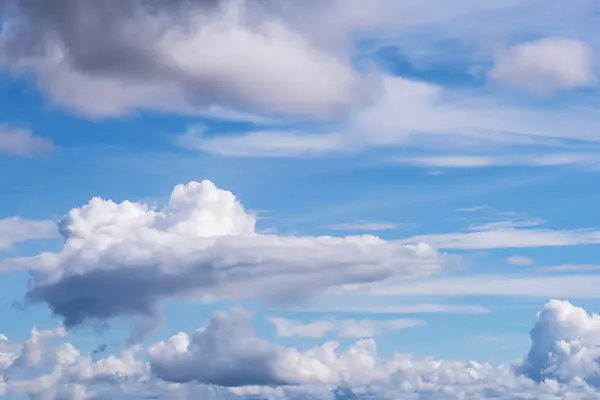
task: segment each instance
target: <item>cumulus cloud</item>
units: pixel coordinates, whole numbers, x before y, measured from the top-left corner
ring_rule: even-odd
[[[224,0],[183,2],[126,0],[105,2],[58,0],[50,7],[44,3],[25,0],[13,0],[5,3],[7,11],[0,37],[0,64],[18,76],[33,72],[41,89],[57,104],[91,117],[115,116],[141,109],[194,113],[206,112],[214,106],[232,110],[249,110],[279,114],[327,116],[353,106],[368,95],[363,79],[350,65],[345,51],[335,52],[317,42],[289,20],[289,8],[261,1]],[[339,29],[350,29],[363,23],[351,23]]]
[[[8,251],[13,249],[15,244],[30,240],[41,239],[49,239],[59,237],[59,233],[57,228],[55,222],[48,220],[28,220],[17,217],[0,219],[0,251]]]
[[[590,45],[575,39],[559,37],[551,37],[515,45],[504,52],[497,55],[494,67],[489,73],[489,78],[501,83],[523,87],[529,90],[543,94],[561,90],[590,86],[595,82],[594,69],[594,51]]]
[[[112,355],[100,360],[94,360],[91,354],[83,355],[70,343],[58,340],[65,337],[66,330],[62,327],[51,330],[38,330],[33,328],[28,340],[21,342],[0,336],[0,395],[10,397],[29,396],[33,399],[45,400],[98,398],[93,385],[99,385],[102,392],[106,394],[105,386],[120,383],[125,377],[129,382],[129,386],[134,386],[143,377],[148,377],[149,367],[144,360],[135,360],[136,348],[125,349],[118,358]],[[126,398],[125,393],[117,398]]]
[[[333,318],[326,318],[305,323],[282,317],[271,317],[267,319],[275,326],[278,336],[287,337],[300,337],[319,338],[331,333],[335,333],[341,338],[364,338],[373,337],[382,334],[418,326],[426,324],[424,321],[411,319],[400,319],[380,320],[364,319],[360,320],[352,319],[344,319],[340,320]]]
[[[544,306],[531,333],[531,348],[521,363],[496,366],[486,363],[418,358],[398,352],[386,357],[378,355],[376,343],[371,339],[358,341],[344,350],[335,341],[304,351],[278,345],[259,338],[254,333],[250,316],[244,312],[216,313],[206,327],[199,329],[192,335],[181,333],[147,347],[148,360],[138,346],[123,350],[120,355],[94,360],[91,354],[82,354],[72,344],[47,341],[39,348],[48,356],[41,371],[27,366],[13,367],[15,360],[23,359],[24,349],[40,337],[56,338],[56,334],[37,332],[27,341],[23,343],[0,336],[0,394],[6,396],[28,395],[39,399],[91,398],[140,399],[149,397],[163,399],[239,399],[253,395],[273,399],[317,399],[352,398],[463,399],[500,398],[589,399],[598,397],[598,359],[599,318],[565,301],[551,300]],[[229,386],[214,387],[211,382]],[[9,377],[5,371],[12,368],[13,372]]]
[[[519,370],[538,382],[547,379],[555,379],[560,382],[568,382],[579,378],[596,387],[600,387],[600,316],[593,314],[588,314],[583,308],[574,306],[566,301],[551,300],[538,315],[538,320],[531,332],[532,346]]]
[[[46,138],[35,136],[29,129],[11,127],[4,125],[0,125],[0,153],[5,153],[11,155],[23,157],[34,157],[42,155],[52,151],[54,146],[51,140]]]
[[[186,382],[195,381],[223,386],[270,385],[281,385],[289,382],[281,375],[280,364],[281,348],[256,337],[249,316],[239,312],[231,316],[224,314],[215,314],[206,328],[198,331],[190,338],[184,333],[171,337],[168,341],[155,344],[148,350],[153,372],[163,379],[175,382]]]
[[[71,210],[59,223],[66,242],[60,252],[13,260],[23,267],[31,268],[34,273],[33,283],[27,295],[28,301],[47,303],[55,314],[63,317],[67,326],[77,325],[88,319],[106,319],[119,315],[157,316],[160,299],[180,297],[210,300],[219,299],[257,299],[269,304],[286,304],[299,303],[344,284],[379,281],[392,277],[412,278],[439,272],[444,258],[427,245],[402,243],[383,240],[375,236],[317,237],[281,236],[260,234],[255,231],[255,217],[246,211],[232,193],[218,188],[210,180],[175,186],[167,205],[160,210],[152,209],[145,204],[126,201],[118,203],[94,197],[86,206]]]

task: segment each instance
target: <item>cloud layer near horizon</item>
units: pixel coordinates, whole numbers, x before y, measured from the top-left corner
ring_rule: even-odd
[[[66,331],[61,328],[50,331],[32,330],[30,338],[24,342],[14,341],[0,334],[0,395],[9,396],[29,395],[39,399],[130,398],[192,399],[196,396],[209,399],[237,399],[254,394],[270,399],[333,399],[336,392],[356,399],[369,398],[400,398],[478,399],[492,396],[496,398],[597,399],[600,330],[597,315],[592,315],[566,301],[551,300],[543,308],[531,333],[532,346],[523,361],[512,365],[496,366],[474,362],[414,358],[410,355],[397,353],[385,358],[378,356],[376,342],[372,339],[360,340],[344,350],[335,341],[304,351],[271,343],[256,336],[250,315],[242,311],[215,314],[205,327],[192,334],[180,333],[163,342],[152,344],[145,350],[138,346],[124,349],[119,356],[101,354],[104,350],[84,354],[63,339]],[[30,377],[33,371],[40,371],[36,377]]]

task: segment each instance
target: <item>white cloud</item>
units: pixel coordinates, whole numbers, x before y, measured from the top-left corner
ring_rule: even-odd
[[[495,156],[447,155],[438,156],[406,157],[401,156],[392,158],[394,163],[427,167],[460,168],[476,168],[506,166],[539,167],[548,166],[581,165],[591,165],[597,168],[600,163],[600,159],[596,154],[562,153],[544,153],[540,154],[525,154],[516,156],[502,155]]]
[[[534,263],[532,259],[528,257],[520,256],[512,256],[507,259],[507,263],[514,265],[523,266],[529,266],[533,264]]]
[[[104,359],[93,360],[92,354],[83,355],[70,343],[57,341],[66,335],[64,328],[60,327],[52,330],[42,331],[33,328],[28,340],[22,342],[6,339],[0,339],[0,396],[20,397],[29,395],[33,399],[44,400],[98,398],[93,386],[98,385],[105,396],[106,392],[103,387],[108,386],[109,391],[112,384],[119,384],[121,378],[129,379],[129,386],[135,386],[137,380],[142,377],[149,378],[149,368],[145,361],[135,359],[136,348],[125,349],[119,358],[111,355]],[[117,398],[126,398],[126,392]]]
[[[13,249],[15,244],[30,240],[55,238],[59,237],[58,230],[54,221],[46,220],[25,220],[15,216],[10,218],[0,219],[0,251],[8,251]]]
[[[467,207],[456,209],[457,212],[471,213],[476,212],[489,210],[493,210],[493,207],[492,207],[485,205],[482,205],[478,206]]]
[[[561,230],[539,229],[518,229],[501,227],[485,230],[461,233],[436,234],[416,236],[401,240],[406,243],[423,242],[440,249],[469,249],[473,250],[480,249],[511,248],[516,248],[558,246],[570,246],[600,243],[600,231],[594,230]]]
[[[369,95],[361,77],[349,64],[346,52],[334,52],[319,45],[287,21],[277,9],[263,2],[234,0],[193,2],[177,2],[157,1],[150,4],[134,0],[84,3],[73,7],[70,1],[60,0],[51,9],[42,5],[25,5],[10,13],[0,37],[0,64],[19,76],[34,71],[39,85],[55,103],[91,117],[113,116],[142,109],[192,113],[205,111],[211,107],[272,113],[328,116],[353,106]],[[81,24],[80,20],[89,20],[90,24]]]
[[[545,220],[538,218],[524,218],[522,219],[517,219],[505,221],[499,221],[482,223],[478,224],[476,223],[469,225],[468,230],[473,231],[486,231],[513,228],[533,227],[538,226],[544,224]],[[502,215],[501,213],[496,215]]]
[[[378,296],[363,296],[357,297],[345,295],[336,299],[329,297],[324,298],[316,304],[308,308],[300,309],[296,311],[338,313],[345,314],[427,314],[431,313],[482,314],[490,312],[487,308],[477,305],[447,304],[437,304],[427,303],[394,305],[392,300]]]
[[[153,372],[163,379],[174,382],[197,382],[237,387],[255,385],[260,386],[310,384],[321,384],[332,385],[348,383],[359,385],[366,383],[382,374],[381,370],[368,370],[376,364],[375,342],[371,340],[359,341],[341,354],[335,354],[339,344],[332,341],[303,353],[294,348],[288,348],[271,343],[255,336],[252,322],[247,314],[238,312],[231,315],[220,313],[214,315],[206,328],[197,331],[191,338],[184,333],[171,337],[168,341],[155,344],[148,351]]]
[[[565,301],[551,300],[538,315],[538,320],[531,332],[532,347],[519,370],[537,381],[548,379],[556,379],[560,382],[568,382],[578,378],[584,380],[594,386],[600,385],[600,367],[598,361],[600,361],[600,316],[593,314],[589,314],[582,308],[576,307]]]
[[[420,280],[407,284],[391,280],[371,285],[349,285],[341,289],[350,292],[357,292],[374,295],[387,295],[418,296],[422,295],[457,296],[511,296],[549,298],[553,297],[574,298],[600,298],[597,287],[600,283],[600,275],[538,275],[527,274],[515,275],[498,275],[482,274],[460,277],[449,277]]]
[[[533,145],[564,146],[563,139],[577,139],[598,142],[596,131],[600,123],[597,114],[584,109],[564,109],[550,113],[530,107],[512,107],[493,98],[470,92],[452,90],[433,84],[399,77],[383,76],[381,95],[373,102],[355,111],[334,131],[300,133],[281,129],[208,137],[184,135],[182,140],[188,140],[201,150],[222,155],[250,157],[276,156],[285,157],[312,156],[330,153],[357,152],[375,148],[418,148],[436,152],[417,156],[398,156],[389,158],[389,162],[434,167],[460,168],[515,165],[526,166],[589,165],[598,167],[598,156],[588,152],[539,152],[513,156],[498,154],[480,155],[492,144],[522,146]],[[464,154],[465,149],[478,152]]]
[[[226,156],[249,157],[291,157],[323,154],[337,152],[346,147],[346,138],[340,134],[306,134],[290,132],[278,132],[272,131],[254,132],[241,136],[237,135],[215,136],[208,138],[198,133],[198,129],[190,129],[186,134],[178,138],[178,144],[186,148],[201,150],[207,152]]]
[[[424,325],[425,321],[410,319],[400,319],[380,320],[364,319],[360,320],[352,319],[344,319],[340,320],[333,318],[325,318],[305,323],[282,317],[271,317],[267,319],[276,327],[277,335],[283,337],[299,337],[320,338],[331,333],[335,333],[341,338],[363,338],[374,337],[378,335],[413,327]]]
[[[34,279],[27,296],[29,301],[47,303],[54,313],[64,318],[67,326],[79,324],[89,318],[107,319],[119,315],[132,314],[156,317],[161,299],[174,297],[204,299],[257,299],[268,304],[294,304],[319,295],[334,287],[350,283],[379,281],[391,277],[412,278],[439,272],[445,258],[426,245],[397,243],[369,235],[340,237],[306,237],[260,234],[255,231],[255,217],[247,213],[232,193],[218,188],[210,180],[176,186],[167,205],[162,210],[153,210],[144,204],[125,201],[119,204],[95,197],[85,206],[71,210],[60,224],[65,240],[64,246],[58,253],[42,253],[37,256],[12,260],[13,264],[33,269]]]
[[[401,225],[396,223],[391,222],[379,221],[356,221],[356,222],[333,224],[326,227],[331,230],[354,231],[378,231],[393,230],[397,229],[401,227]]]
[[[255,336],[250,317],[239,311],[232,315],[218,313],[213,316],[205,329],[199,330],[191,337],[184,333],[171,337],[168,341],[155,344],[148,349],[153,372],[162,379],[174,382],[187,382],[194,381],[225,386],[267,385],[288,383],[281,369],[282,348],[260,339]]]
[[[276,120],[286,122],[270,130],[260,127],[245,134],[186,135],[178,141],[184,146],[227,156],[294,157],[392,147],[449,148],[447,155],[412,158],[406,162],[425,164],[436,163],[456,167],[499,165],[564,165],[597,161],[586,154],[534,154],[534,158],[473,155],[456,155],[456,151],[491,143],[560,145],[565,137],[597,141],[598,116],[594,110],[571,108],[550,112],[532,107],[512,107],[499,99],[473,92],[397,77],[380,77],[378,72],[364,73],[353,65],[352,54],[361,53],[353,38],[372,38],[375,47],[398,46],[419,67],[443,55],[445,65],[456,56],[470,63],[488,60],[496,44],[522,37],[579,28],[575,21],[589,21],[590,0],[581,0],[570,8],[568,20],[563,21],[563,9],[545,5],[541,15],[538,5],[509,0],[489,5],[463,0],[447,8],[430,1],[401,3],[379,0],[366,5],[361,1],[293,2],[269,2],[236,0],[181,2],[131,0],[87,3],[73,7],[68,0],[57,0],[54,7],[23,5],[7,15],[0,39],[0,63],[17,76],[29,76],[32,71],[40,87],[58,104],[92,117],[110,116],[147,109],[257,121]],[[499,58],[495,71],[501,69],[503,58],[521,60],[532,48],[537,62],[558,49],[569,53],[559,61],[526,68],[543,71],[534,75],[554,85],[576,85],[586,79],[584,50],[578,53],[575,39],[549,38],[516,46]],[[336,124],[321,124],[312,132],[304,132],[284,118],[291,115],[332,118]],[[492,18],[498,29],[490,38],[489,22]],[[580,29],[587,42],[597,36]],[[461,43],[461,56],[449,43]],[[520,16],[538,14],[535,22]],[[88,18],[95,23],[79,24]],[[440,51],[441,42],[448,50]]]
[[[544,271],[565,272],[587,272],[600,271],[600,265],[588,264],[562,264],[560,265],[556,265],[540,267],[536,269]]]
[[[493,69],[489,73],[489,78],[500,83],[523,87],[529,90],[544,94],[556,91],[589,86],[595,83],[594,68],[594,49],[589,45],[576,39],[556,37],[551,37],[524,43],[518,44],[497,55]]]
[[[35,136],[29,129],[11,127],[4,125],[0,125],[0,153],[5,153],[11,155],[25,157],[33,157],[42,155],[52,151],[54,146],[51,140],[43,137]]]
[[[336,386],[339,395],[356,399],[379,398],[400,398],[479,399],[483,398],[572,399],[596,398],[598,394],[600,330],[599,317],[563,301],[551,300],[543,308],[531,333],[531,348],[523,361],[516,364],[495,366],[485,363],[419,358],[399,353],[384,357],[378,355],[376,342],[371,339],[358,341],[345,350],[340,349],[338,343],[332,342],[304,351],[271,343],[255,336],[250,316],[240,312],[215,314],[205,328],[199,329],[192,335],[180,333],[165,341],[151,345],[147,350],[149,363],[138,346],[126,349],[118,356],[111,355],[95,360],[91,354],[81,354],[71,343],[54,343],[54,339],[42,341],[38,347],[47,357],[42,364],[13,367],[14,360],[23,359],[24,349],[37,340],[35,334],[25,343],[12,341],[5,337],[0,338],[0,395],[11,396],[29,395],[42,399],[87,398],[141,399],[150,397],[161,399],[240,399],[252,394],[273,399],[333,399]],[[211,383],[224,384],[230,387],[213,387]],[[6,373],[7,369],[13,369],[10,377]],[[156,379],[156,375],[171,382]],[[56,335],[40,335],[49,338]]]

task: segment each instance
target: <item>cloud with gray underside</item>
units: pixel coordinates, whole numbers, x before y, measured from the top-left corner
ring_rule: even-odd
[[[32,303],[44,303],[70,327],[91,320],[107,320],[116,316],[133,315],[155,319],[160,313],[160,304],[163,299],[178,298],[204,300],[258,300],[267,305],[287,305],[303,303],[332,289],[341,289],[344,285],[377,282],[393,277],[402,280],[431,275],[441,270],[445,257],[426,244],[408,244],[371,235],[334,237],[286,236],[258,233],[255,228],[256,217],[246,211],[233,194],[207,180],[175,186],[169,201],[162,209],[154,209],[143,203],[127,201],[119,203],[95,197],[88,204],[71,210],[58,224],[65,239],[64,246],[57,252],[19,259],[14,265],[32,270],[34,278],[26,299]]]

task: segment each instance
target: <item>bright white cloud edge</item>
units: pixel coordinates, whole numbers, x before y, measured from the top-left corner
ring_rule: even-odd
[[[512,365],[495,366],[485,363],[415,358],[407,354],[396,353],[385,357],[378,355],[375,339],[362,339],[344,350],[335,342],[329,342],[306,351],[271,343],[256,336],[250,316],[244,312],[216,313],[205,327],[192,334],[180,333],[165,341],[150,345],[145,350],[138,346],[125,349],[118,356],[80,353],[72,344],[64,341],[65,331],[61,328],[51,331],[32,330],[29,340],[20,343],[0,335],[0,395],[27,395],[47,399],[104,397],[130,399],[153,397],[163,399],[181,398],[235,399],[252,394],[266,396],[271,399],[334,399],[334,391],[342,389],[358,398],[419,398],[427,396],[444,399],[477,399],[489,397],[491,393],[500,398],[563,398],[580,399],[597,397],[598,356],[600,317],[564,301],[551,300],[542,309],[531,332],[532,346],[522,360]]]
[[[323,294],[329,289],[349,283],[370,282],[401,276],[408,279],[439,272],[446,258],[425,244],[407,244],[400,241],[387,241],[372,235],[337,237],[325,236],[319,237],[281,236],[257,233],[255,229],[256,217],[247,213],[232,193],[218,188],[210,180],[176,186],[167,205],[160,210],[154,210],[145,204],[125,201],[121,203],[95,198],[83,207],[73,209],[59,224],[65,239],[64,247],[56,253],[42,253],[36,256],[9,260],[4,265],[33,269],[35,278],[27,296],[27,301],[47,303],[55,314],[62,316],[68,326],[76,325],[88,319],[107,319],[121,315],[142,315],[155,318],[159,313],[161,300],[169,298],[192,298],[208,300],[228,299],[232,300],[255,299],[271,305],[297,304]],[[119,301],[110,293],[120,292]]]

